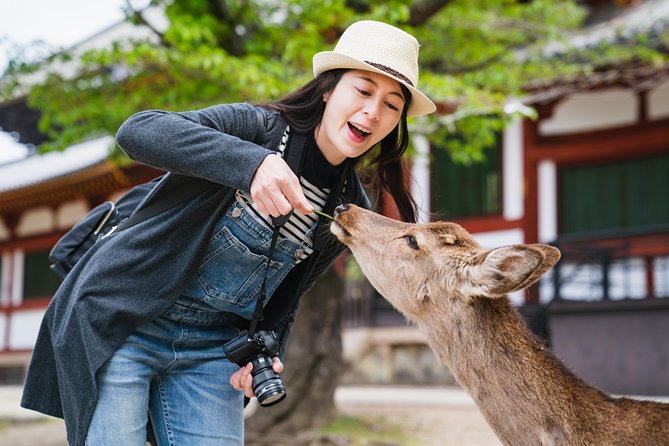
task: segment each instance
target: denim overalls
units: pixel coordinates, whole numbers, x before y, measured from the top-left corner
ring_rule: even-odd
[[[206,253],[199,268],[182,293],[179,303],[195,300],[192,307],[204,310],[228,312],[250,319],[254,309],[267,268],[267,258],[273,231],[254,218],[239,202],[235,202],[215,229]],[[303,251],[301,245],[284,237],[278,239],[269,267],[265,288],[267,299],[295,265],[299,262]]]
[[[99,372],[98,380],[99,401],[88,432],[87,444],[105,444],[144,445],[148,406],[153,427],[160,444],[173,445],[190,444],[243,446],[243,393],[232,388],[228,380],[239,367],[225,358],[222,346],[240,333],[239,328],[226,323],[231,313],[251,319],[267,265],[267,257],[273,231],[258,221],[238,202],[234,202],[215,228],[202,263],[175,304],[159,318],[138,327]],[[302,259],[302,245],[280,237],[274,252],[266,283],[266,295],[270,296],[289,272]],[[102,413],[117,413],[113,420],[97,415],[99,408]],[[117,438],[118,432],[129,432],[128,437]]]

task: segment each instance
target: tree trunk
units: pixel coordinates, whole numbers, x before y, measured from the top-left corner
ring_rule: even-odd
[[[266,438],[268,433],[287,434],[295,434],[322,426],[330,420],[334,412],[334,391],[344,370],[342,355],[340,304],[344,294],[344,279],[337,274],[334,268],[330,268],[300,300],[299,309],[287,346],[284,372],[280,375],[286,387],[287,397],[277,405],[266,408],[260,407],[246,422],[247,445],[251,445],[256,441]]]

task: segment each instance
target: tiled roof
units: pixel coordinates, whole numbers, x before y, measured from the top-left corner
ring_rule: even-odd
[[[104,162],[108,156],[113,140],[112,136],[107,136],[74,145],[61,152],[52,152],[45,154],[36,154],[0,165],[0,194],[29,187],[80,171]]]
[[[669,0],[648,0],[617,17],[601,24],[587,28],[567,38],[563,41],[554,43],[547,48],[543,55],[567,60],[587,62],[587,55],[578,50],[593,49],[604,43],[623,45],[637,41],[639,35],[643,35],[647,46],[664,53],[669,53],[669,46],[665,36],[669,26]],[[612,87],[632,88],[638,91],[652,90],[669,78],[669,64],[650,64],[642,60],[631,59],[618,61],[612,60],[594,67],[591,71],[530,81],[524,85],[525,95],[523,102],[527,104],[546,103],[577,92]],[[569,49],[577,51],[569,54]]]
[[[631,8],[622,14],[612,19],[593,26],[588,27],[574,33],[563,41],[555,42],[546,48],[544,54],[549,55],[559,54],[570,48],[584,48],[595,47],[605,42],[611,43],[624,41],[628,39],[632,39],[640,34],[655,36],[663,33],[669,26],[669,0],[647,0],[639,5]]]

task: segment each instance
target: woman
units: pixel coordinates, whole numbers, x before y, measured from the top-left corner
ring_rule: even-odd
[[[73,445],[144,445],[149,423],[160,445],[243,445],[243,396],[253,396],[250,364],[241,368],[225,356],[222,346],[248,328],[263,280],[273,232],[272,218],[291,214],[279,234],[264,287],[268,297],[259,328],[277,333],[282,348],[271,367],[278,374],[284,369],[281,360],[299,296],[329,267],[343,248],[313,212],[330,209],[337,200],[368,206],[368,201],[352,165],[377,145],[379,149],[371,164],[375,171],[372,182],[391,193],[405,221],[414,221],[414,203],[405,187],[401,157],[408,143],[406,118],[434,112],[434,104],[416,88],[418,76],[418,43],[411,35],[381,22],[360,21],[347,28],[333,51],[315,54],[313,61],[315,79],[282,100],[258,107],[247,104],[227,104],[184,113],[149,111],[131,116],[118,131],[117,142],[131,158],[171,172],[152,196],[164,194],[198,177],[211,182],[211,186],[193,198],[129,228],[109,234],[97,243],[67,276],[46,311],[24,389],[23,406],[65,419],[69,442]],[[308,136],[299,179],[282,157],[288,136],[300,133]],[[257,112],[261,111],[265,126],[259,124]]]

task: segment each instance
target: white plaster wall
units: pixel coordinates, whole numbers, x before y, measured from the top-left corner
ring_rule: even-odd
[[[655,258],[653,269],[654,279],[654,289],[656,297],[669,297],[669,256]]]
[[[510,229],[512,230],[507,230],[473,233],[472,235],[477,242],[485,249],[490,249],[508,245],[524,243],[524,232],[520,229]]]
[[[557,229],[558,225],[557,220],[557,168],[554,162],[550,160],[542,160],[538,165],[538,236],[539,242],[546,243],[550,243],[557,239],[558,234]],[[545,303],[552,300],[554,292],[552,278],[552,270],[551,270],[541,278],[539,282],[539,294],[540,302]]]
[[[514,220],[522,218],[524,213],[523,201],[524,197],[523,147],[523,141],[522,120],[515,120],[506,127],[503,134],[503,151],[502,155],[503,175],[502,173],[503,187],[502,191],[503,197],[503,215],[506,220]]]
[[[21,305],[23,298],[23,283],[24,263],[25,257],[23,251],[17,250],[11,258],[13,262],[12,271],[12,284],[10,300],[11,305]]]
[[[72,201],[62,204],[58,209],[56,213],[56,227],[59,229],[69,229],[77,222],[86,215],[89,210],[89,206],[85,200],[75,200],[77,201]]]
[[[669,81],[665,81],[659,87],[648,93],[647,99],[648,103],[647,104],[648,108],[647,111],[649,120],[657,120],[669,117]]]
[[[638,119],[638,98],[633,91],[619,88],[581,93],[571,96],[556,106],[553,114],[550,118],[543,120],[539,123],[539,134],[544,135],[553,135],[603,129],[634,124]]]
[[[9,253],[2,253],[2,255],[0,258],[1,265],[0,284],[0,308],[3,307],[8,306],[10,302],[10,291],[9,287],[11,282],[11,257]],[[1,330],[0,333],[4,333]]]
[[[415,134],[412,139],[413,145],[416,151],[412,161],[412,172],[411,193],[418,207],[417,221],[420,223],[425,223],[429,222],[430,204],[430,163],[429,159],[430,149],[430,145],[428,139],[423,135],[419,134]]]
[[[12,350],[33,349],[34,347],[39,329],[45,310],[28,310],[24,311],[17,311],[12,314],[9,333],[9,348]]]
[[[557,237],[557,169],[554,161],[548,160],[542,160],[538,166],[538,237],[540,242],[546,243],[554,241]]]
[[[52,232],[54,229],[54,213],[49,207],[41,207],[29,210],[24,213],[16,229],[17,236],[22,237]]]
[[[2,351],[6,349],[6,342],[4,334],[6,333],[7,319],[6,315],[4,313],[0,313],[0,351]]]

